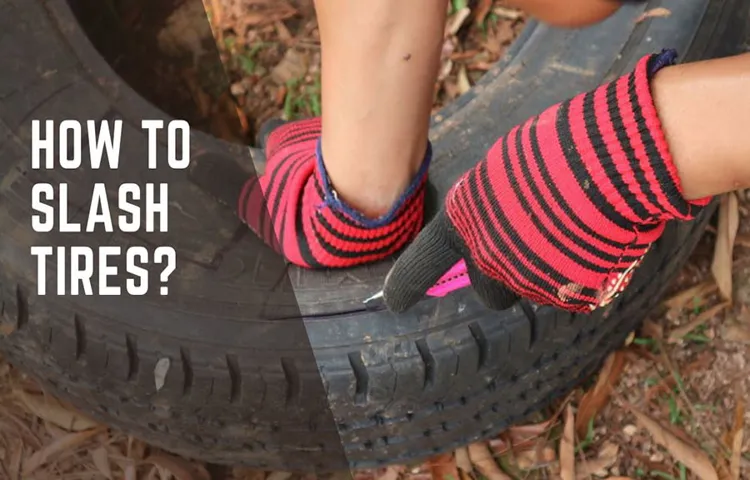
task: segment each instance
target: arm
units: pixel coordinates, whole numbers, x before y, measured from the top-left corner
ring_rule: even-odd
[[[400,257],[387,277],[383,296],[391,309],[398,312],[410,307],[458,260],[464,259],[473,288],[490,308],[504,309],[512,305],[519,296],[572,311],[586,312],[606,305],[627,286],[634,271],[662,233],[668,220],[692,220],[714,195],[750,186],[750,136],[746,135],[750,117],[750,54],[673,66],[675,53],[667,51],[641,59],[634,71],[614,81],[553,106],[514,129],[492,146],[483,161],[466,173],[447,195],[444,207]]]
[[[377,1],[315,0],[322,46],[322,150],[326,168],[339,196],[363,213],[374,217],[385,213],[401,194],[419,168],[425,155],[435,80],[438,72],[447,4],[444,0],[381,0]]]
[[[315,0],[320,31],[322,48],[323,159],[332,183],[340,197],[366,215],[376,217],[386,212],[406,188],[424,159],[434,87],[438,72],[447,5],[446,1],[424,0],[381,0],[377,1]],[[615,12],[620,4],[613,0],[515,0],[513,4],[543,21],[559,26],[578,27],[600,21]]]
[[[750,53],[737,56],[673,66],[660,71],[652,81],[654,100],[677,169],[682,182],[684,196],[688,201],[743,188],[750,187],[750,136],[747,131],[750,120]]]

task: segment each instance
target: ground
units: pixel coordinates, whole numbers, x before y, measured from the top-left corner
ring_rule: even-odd
[[[750,410],[745,407],[750,394],[750,190],[725,197],[716,224],[708,230],[689,262],[673,284],[663,304],[621,350],[611,356],[598,376],[563,399],[549,416],[534,424],[517,426],[487,442],[474,444],[415,466],[393,466],[381,470],[356,472],[356,480],[493,480],[539,478],[585,479],[589,478],[750,479]],[[0,358],[0,479],[58,479],[297,480],[313,480],[284,472],[269,472],[219,467],[177,457],[154,448],[113,429],[96,424],[42,392],[34,382]],[[292,118],[319,113],[319,44],[309,1],[254,0],[206,0],[223,57],[232,78],[231,89],[238,102],[245,133],[252,132],[264,119],[277,115]],[[478,78],[487,65],[495,61],[522,26],[523,18],[499,2],[481,1],[467,5],[454,0],[446,35],[441,78],[435,90],[435,108],[456,97]],[[215,127],[214,132],[221,135],[223,127]]]

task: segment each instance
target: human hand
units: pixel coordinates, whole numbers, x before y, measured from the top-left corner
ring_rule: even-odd
[[[607,304],[628,285],[631,276],[653,243],[660,237],[669,219],[691,220],[711,198],[690,202],[683,199],[680,183],[651,94],[649,79],[661,68],[674,62],[673,50],[643,58],[632,73],[552,107],[515,128],[493,145],[486,158],[460,178],[448,193],[443,208],[395,263],[385,282],[384,299],[391,311],[401,312],[412,306],[452,265],[463,258],[474,290],[489,308],[506,309],[521,296],[539,303],[577,312],[587,312]]]
[[[387,214],[375,219],[365,217],[338,197],[325,170],[320,149],[321,121],[319,117],[292,122],[276,122],[262,135],[266,159],[264,174],[249,177],[235,162],[213,162],[209,168],[196,167],[205,174],[196,174],[198,183],[219,198],[230,198],[226,203],[237,205],[237,214],[262,240],[292,263],[307,268],[343,268],[377,261],[389,257],[414,238],[423,225],[424,195],[430,152],[429,146],[424,164],[408,188]]]

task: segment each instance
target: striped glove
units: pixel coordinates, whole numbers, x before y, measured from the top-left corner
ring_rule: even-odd
[[[650,78],[662,67],[673,64],[677,53],[667,50],[641,59],[632,73],[550,108],[512,130],[492,146],[485,159],[461,177],[448,193],[444,207],[394,265],[385,282],[384,297],[389,308],[398,313],[410,307],[457,261],[465,258],[472,286],[487,306],[496,309],[508,308],[521,296],[540,304],[553,305],[570,311],[585,312],[607,304],[628,285],[631,275],[654,242],[660,237],[668,220],[691,220],[711,199],[689,202],[682,197],[680,184],[650,91]]]
[[[321,122],[320,117],[287,123],[278,123],[264,139],[266,158],[265,174],[248,177],[237,164],[210,158],[196,160],[192,173],[193,181],[224,203],[236,205],[238,216],[266,243],[292,263],[305,268],[342,268],[374,262],[387,258],[413,240],[423,226],[424,200],[427,172],[431,157],[431,149],[429,144],[423,165],[406,191],[387,214],[377,219],[367,218],[338,198],[327,176],[320,151]]]

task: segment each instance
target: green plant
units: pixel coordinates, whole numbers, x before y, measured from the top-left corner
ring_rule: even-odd
[[[586,450],[593,442],[594,438],[594,420],[592,417],[588,422],[586,435],[583,441],[580,442],[575,448],[575,453]]]
[[[452,12],[453,13],[455,13],[459,11],[468,6],[468,4],[467,0],[451,0]]]

